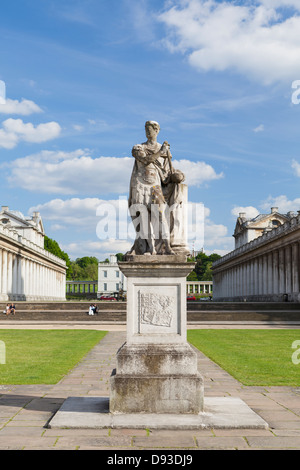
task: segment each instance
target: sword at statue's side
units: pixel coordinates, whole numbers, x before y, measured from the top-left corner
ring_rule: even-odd
[[[162,146],[166,151],[169,164],[170,168],[170,170],[171,176],[174,172],[174,170],[171,159],[172,159],[172,156],[170,150],[170,146],[167,141],[164,141],[164,142]]]

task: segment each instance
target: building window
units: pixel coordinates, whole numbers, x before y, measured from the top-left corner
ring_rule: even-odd
[[[107,271],[104,271],[103,273],[105,278],[107,278]]]
[[[104,283],[104,291],[107,291],[107,283]]]
[[[280,225],[280,221],[276,220],[272,220],[272,224],[275,228],[276,227]]]
[[[116,291],[119,291],[119,283],[116,283]]]
[[[119,278],[119,273],[120,275],[119,271],[116,271],[116,277]]]

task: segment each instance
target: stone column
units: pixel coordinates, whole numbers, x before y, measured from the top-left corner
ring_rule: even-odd
[[[3,251],[1,247],[0,250],[0,298],[1,300],[2,292],[2,253]]]
[[[11,297],[13,286],[13,266],[12,253],[10,252],[8,252],[7,261],[7,292]]]
[[[268,253],[267,257],[268,259],[268,294],[270,295],[274,294],[273,285],[273,258],[272,253]]]
[[[5,297],[6,300],[7,298],[7,275],[8,277],[7,268],[7,258],[8,254],[6,250],[4,249],[3,248],[2,259],[2,263],[3,261],[2,268],[2,292]]]
[[[285,260],[284,249],[282,248],[280,249],[279,250],[279,292],[280,294],[284,294],[285,292]]]
[[[299,244],[300,243],[296,242],[292,244],[292,284],[293,288],[292,289],[294,293],[299,293],[300,290],[299,287]]]
[[[21,260],[21,284],[22,296],[25,301],[26,299],[25,283],[26,273],[26,262],[25,258],[22,257]]]
[[[262,295],[263,293],[263,261],[262,256],[259,256],[258,263],[258,295]]]
[[[246,287],[245,294],[247,297],[249,296],[251,292],[250,288],[251,282],[251,270],[250,261],[247,261],[246,264]]]
[[[285,261],[286,259],[285,268],[286,288],[286,293],[290,294],[291,292],[292,294],[292,269],[291,250],[291,246],[286,246],[285,249]]]
[[[258,260],[256,257],[254,260],[254,265],[253,282],[253,295],[258,295]]]
[[[18,258],[16,254],[14,254],[13,257],[13,279],[12,288],[13,296],[13,300],[17,300],[18,288]]]
[[[279,291],[279,276],[278,265],[279,261],[278,254],[278,250],[275,250],[273,253],[273,269],[272,273],[273,279],[273,293],[274,295],[278,295]]]
[[[262,270],[263,274],[262,287],[262,294],[265,295],[267,294],[268,278],[267,260],[267,255],[263,255],[262,260]]]

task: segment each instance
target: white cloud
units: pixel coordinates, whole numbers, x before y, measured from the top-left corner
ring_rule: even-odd
[[[47,220],[65,227],[67,226],[93,232],[96,234],[96,227],[101,217],[100,212],[103,207],[103,212],[108,211],[109,223],[115,224],[119,214],[119,207],[126,212],[127,208],[127,198],[121,198],[117,200],[105,200],[97,198],[73,198],[64,200],[57,198],[45,203],[34,206],[29,209],[29,214],[31,214],[35,211],[39,211],[43,219]]]
[[[87,193],[92,194],[123,193],[128,192],[131,172],[132,171],[133,159],[128,157],[123,158],[109,157],[105,157],[93,158],[79,151],[69,153],[63,152],[51,153],[51,160],[45,161],[45,154],[38,154],[16,160],[11,163],[11,174],[8,181],[25,189],[40,192],[67,194],[71,195]]]
[[[72,152],[52,151],[45,151],[15,160],[11,164],[11,173],[9,177],[9,182],[28,190],[51,193],[58,193],[70,195],[81,194],[98,194],[117,193],[121,194],[128,193],[131,174],[134,162],[133,157],[104,157],[92,158],[87,151],[80,149]],[[209,181],[221,178],[223,173],[217,174],[211,166],[203,162],[193,162],[186,160],[174,161],[174,167],[182,170],[186,175],[187,184],[191,186],[199,186]],[[43,185],[39,184],[43,180]]]
[[[73,126],[74,130],[78,131],[79,132],[80,132],[84,129],[82,125],[74,124]]]
[[[262,124],[257,127],[252,130],[256,133],[259,132],[263,132],[264,130],[264,125]]]
[[[228,229],[225,225],[221,224],[217,224],[211,220],[210,215],[210,209],[205,206],[204,232],[204,244],[203,248],[205,253],[210,253],[214,252],[223,255],[233,250],[234,246],[233,237],[228,234]]]
[[[19,137],[15,133],[9,132],[3,129],[0,129],[0,148],[10,149],[14,148],[17,144],[19,140]]]
[[[8,114],[29,115],[35,113],[41,113],[42,109],[35,103],[31,100],[23,99],[21,101],[9,99],[6,99],[6,100],[5,104],[0,104],[0,113],[3,114]]]
[[[2,129],[0,129],[0,146],[7,149],[11,149],[15,147],[20,141],[35,143],[39,143],[48,141],[58,137],[61,131],[61,127],[58,123],[54,122],[43,123],[35,126],[31,123],[25,123],[20,119],[14,119],[10,118],[2,122]]]
[[[297,212],[300,208],[300,198],[296,198],[293,200],[289,200],[287,196],[285,195],[281,195],[276,197],[269,196],[261,205],[262,209],[267,210],[269,211],[271,207],[278,207],[278,209],[279,213],[283,213],[284,214],[290,211],[292,211]]]
[[[300,7],[299,0],[261,0],[261,3],[267,7],[270,8],[290,7],[292,7],[297,10],[300,11]]]
[[[300,163],[295,160],[293,160],[292,165],[292,167],[295,171],[296,176],[300,177]]]
[[[167,26],[167,35],[163,42],[170,51],[187,54],[191,65],[201,71],[217,70],[215,71],[233,70],[267,84],[278,81],[295,79],[299,74],[300,68],[299,62],[300,50],[300,9],[298,0],[283,1],[275,0],[250,0],[242,4],[236,2],[209,0],[182,0],[176,3],[170,2],[170,7],[158,16],[158,20]],[[293,6],[297,10],[285,11],[285,15],[281,14],[279,7]]]
[[[231,214],[236,217],[240,216],[239,215],[239,213],[246,213],[246,217],[250,219],[255,218],[259,213],[258,209],[252,206],[242,207],[244,206],[236,206],[231,210]]]
[[[174,168],[178,168],[185,174],[186,178],[186,183],[190,186],[201,186],[202,184],[212,180],[219,179],[223,177],[223,173],[217,174],[211,165],[209,165],[204,162],[194,162],[187,160],[180,160],[178,161],[174,160],[173,164]]]

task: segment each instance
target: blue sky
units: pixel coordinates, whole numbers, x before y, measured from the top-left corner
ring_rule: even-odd
[[[133,160],[131,156],[132,145],[145,141],[144,126],[146,119],[160,122],[159,142],[168,139],[176,166],[186,172],[190,201],[205,206],[204,251],[224,254],[234,248],[233,232],[237,214],[243,209],[251,216],[270,211],[271,206],[278,206],[281,212],[300,210],[300,103],[300,81],[300,0],[215,1],[211,0],[69,0],[12,0],[1,6],[0,39],[0,78],[6,85],[6,104],[0,104],[0,142],[1,204],[29,215],[34,209],[41,212],[47,235],[55,239],[72,259],[90,254],[103,260],[109,253],[123,252],[129,247],[125,239],[103,240],[97,234],[97,208],[106,201],[113,207],[126,199]]]

